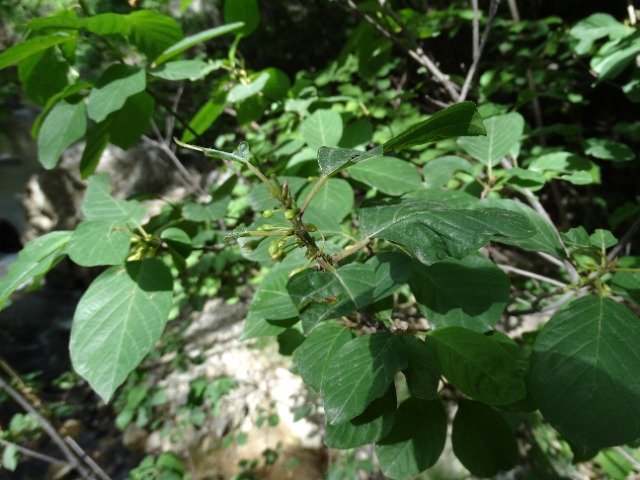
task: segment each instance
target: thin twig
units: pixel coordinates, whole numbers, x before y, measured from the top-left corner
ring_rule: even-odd
[[[565,288],[567,285],[564,283],[554,279],[525,270],[507,265],[501,264],[496,265],[504,271],[513,273],[542,281],[561,288]]]
[[[633,469],[637,471],[640,471],[640,462],[639,462],[625,450],[621,447],[620,446],[616,446],[615,448],[614,446],[615,451],[625,458],[626,459],[633,465]]]
[[[624,235],[619,241],[617,245],[611,250],[607,256],[607,260],[611,261],[619,255],[620,253],[631,240],[640,227],[640,216],[636,218],[636,219],[628,230]]]
[[[7,441],[3,439],[0,439],[0,445],[7,447],[12,447],[18,451],[26,456],[44,461],[49,463],[56,464],[61,464],[65,465],[70,463],[69,462],[46,455]]]
[[[489,8],[489,12],[485,29],[476,54],[475,49],[474,48],[473,62],[468,72],[462,87],[458,100],[460,102],[465,100],[476,72],[480,59],[485,47],[499,6],[500,0],[492,0]],[[474,30],[476,26],[475,24],[476,15],[474,15]],[[477,0],[473,0],[476,5],[475,6],[477,9]]]
[[[0,388],[6,391],[8,395],[12,397],[21,407],[35,418],[43,429],[62,452],[74,469],[78,471],[82,478],[89,479],[91,478],[90,472],[82,465],[64,440],[51,424],[27,401],[14,389],[0,377]]]
[[[563,268],[564,266],[563,262],[552,256],[544,252],[536,252],[540,257],[553,264],[559,267]]]
[[[370,243],[371,238],[367,237],[362,241],[346,249],[340,253],[335,255],[331,259],[332,263],[337,263],[360,250]]]
[[[424,52],[419,46],[413,44],[413,48],[406,46],[368,14],[360,11],[353,0],[344,0],[350,9],[354,11],[383,35],[405,51],[409,56],[415,60],[422,66],[428,69],[433,76],[445,89],[454,102],[458,97],[457,85],[448,78]]]
[[[471,0],[472,10],[473,10],[472,29],[472,60],[474,63],[477,62],[480,56],[479,47],[480,40],[479,33],[479,13],[478,0]]]
[[[65,440],[79,457],[92,469],[101,480],[112,480],[97,463],[76,443],[74,439],[69,436],[65,436]]]

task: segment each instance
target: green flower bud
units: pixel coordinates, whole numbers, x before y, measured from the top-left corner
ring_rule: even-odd
[[[293,209],[287,209],[285,212],[285,217],[288,221],[289,220],[293,219],[296,213]]]
[[[271,209],[268,209],[263,211],[262,216],[265,218],[270,218],[275,214],[275,210]]]

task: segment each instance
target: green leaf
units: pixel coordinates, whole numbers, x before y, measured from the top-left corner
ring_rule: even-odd
[[[90,178],[81,208],[87,220],[110,221],[123,225],[127,224],[133,226],[139,225],[145,214],[144,208],[137,201],[132,201],[116,200],[111,196],[109,182],[107,174],[98,174]]]
[[[169,268],[157,259],[147,259],[142,261],[128,263],[123,266],[112,267],[98,276],[80,299],[73,320],[70,342],[70,351],[73,368],[86,380],[104,401],[108,402],[117,387],[123,383],[131,372],[154,346],[162,334],[171,308],[173,281]]]
[[[494,166],[498,165],[503,157],[508,154],[519,145],[520,139],[523,133],[524,125],[524,119],[519,113],[510,113],[508,114],[495,116],[485,120],[484,123],[486,127],[487,133],[486,137],[480,137],[462,138],[458,139],[458,145],[470,155],[484,164]]]
[[[11,294],[27,281],[33,278],[39,278],[49,271],[65,254],[64,250],[72,234],[70,231],[57,231],[49,233],[27,243],[20,252],[17,260],[10,264],[7,274],[0,279],[0,309]]]
[[[261,92],[269,79],[269,73],[263,73],[249,84],[240,83],[234,86],[229,92],[227,96],[227,101],[232,102],[241,102]]]
[[[337,147],[343,132],[343,123],[341,115],[337,112],[333,110],[317,110],[300,124],[300,133],[303,138],[312,149],[317,150],[322,146],[333,147]]]
[[[605,44],[591,60],[590,66],[598,75],[598,83],[615,78],[634,62],[635,57],[640,53],[640,32],[636,32],[631,35],[625,37]]]
[[[618,241],[609,230],[600,229],[596,229],[594,233],[590,237],[591,245],[599,249],[603,252],[607,249],[616,245]]]
[[[20,457],[18,451],[14,445],[9,444],[4,447],[3,452],[1,466],[5,469],[9,471],[15,471]]]
[[[501,415],[490,407],[481,403],[468,400],[459,400],[451,436],[454,453],[464,466],[474,475],[478,477],[493,477],[501,471],[506,471],[515,467],[518,459],[518,446],[515,436],[507,423]]]
[[[353,338],[353,334],[351,330],[338,323],[332,322],[324,322],[311,331],[302,345],[293,353],[293,363],[296,367],[296,373],[300,375],[304,382],[311,387],[317,392],[323,391],[323,384],[328,371],[328,367],[335,354],[348,342]]]
[[[473,102],[463,102],[447,108],[431,116],[426,120],[410,127],[403,132],[389,140],[383,145],[384,151],[399,150],[450,138],[466,135],[483,135],[487,133],[480,115]]]
[[[413,190],[423,188],[422,180],[415,166],[411,163],[392,157],[385,156],[369,160],[352,166],[349,170],[349,174],[352,178],[391,196],[399,196]]]
[[[510,283],[507,275],[491,261],[481,254],[474,254],[460,260],[454,259],[446,259],[429,266],[416,265],[409,284],[416,299],[423,308],[430,323],[436,327],[456,326],[463,327],[476,332],[483,333],[491,329],[498,321],[510,299]]]
[[[104,150],[109,142],[112,118],[108,118],[102,122],[92,124],[92,126],[87,137],[86,144],[80,162],[80,172],[83,179],[87,178],[94,173],[103,154]]]
[[[453,178],[456,172],[460,171],[472,174],[473,170],[471,163],[467,160],[457,156],[450,155],[436,158],[430,161],[423,166],[423,175],[428,188],[438,188],[444,185]]]
[[[373,293],[375,285],[375,271],[373,265],[349,264],[334,271],[317,271],[310,269],[306,269],[292,277],[289,281],[286,288],[294,304],[300,313],[304,332],[309,332],[319,323],[326,320],[346,315],[373,302]]]
[[[121,64],[115,64],[106,69],[98,80],[91,92],[88,98],[88,113],[90,118],[95,121],[99,122],[103,120],[110,114],[122,108],[129,97],[145,90],[146,86],[146,77],[144,69]]]
[[[528,251],[539,252],[543,252],[559,259],[564,259],[566,256],[558,235],[554,227],[543,217],[529,206],[517,201],[509,199],[486,199],[481,202],[487,207],[503,209],[523,215],[533,225],[535,232],[532,236],[525,238],[510,238],[502,237],[492,239],[497,242],[515,246]]]
[[[586,140],[585,141],[585,154],[602,160],[606,160],[618,163],[621,162],[633,161],[636,157],[635,153],[625,144],[611,140],[599,138],[591,138]]]
[[[393,252],[380,252],[368,260],[365,265],[372,266],[375,270],[375,287],[372,296],[372,301],[377,301],[390,295],[407,282],[412,272],[413,266],[413,262],[411,258],[401,253]]]
[[[50,98],[67,87],[69,83],[69,65],[64,61],[58,58],[53,47],[37,53],[21,61],[19,64],[18,72],[23,91],[31,100],[40,105],[45,105]]]
[[[341,233],[340,222],[352,212],[354,201],[354,193],[352,188],[347,181],[340,179],[330,179],[321,187],[308,205],[303,218],[304,222],[315,224],[324,235]],[[309,184],[302,189],[298,198],[304,199],[311,190],[313,186]]]
[[[55,167],[64,151],[71,145],[83,137],[85,133],[87,124],[84,101],[80,100],[73,103],[63,98],[54,106],[46,117],[41,126],[38,136],[38,154],[40,162],[46,169],[51,169]]]
[[[368,151],[364,152],[347,148],[336,148],[323,146],[318,149],[317,157],[319,166],[324,176],[328,176],[333,174],[358,162],[378,157],[382,155],[382,147],[376,147]]]
[[[75,35],[56,33],[56,34],[31,38],[9,48],[0,54],[0,70],[17,63],[27,58],[51,47],[57,45],[77,39]]]
[[[443,375],[447,378],[450,383],[463,393],[473,399],[492,405],[505,405],[516,402],[526,396],[525,380],[520,376],[517,362],[505,349],[489,337],[483,335],[461,327],[442,327],[434,330],[431,337],[436,341]]]
[[[122,108],[114,112],[110,116],[111,120],[110,129],[110,142],[123,149],[128,149],[140,141],[141,136],[148,131],[154,108],[154,98],[144,91],[127,98]]]
[[[619,22],[609,14],[599,13],[595,13],[577,23],[570,31],[571,36],[581,40],[575,48],[576,52],[581,55],[589,52],[593,45],[594,41],[607,37],[611,39],[624,37],[633,32],[633,29]]]
[[[352,419],[361,414],[372,401],[384,395],[392,382],[395,374],[407,367],[407,360],[400,338],[390,333],[377,333],[363,335],[348,342],[335,354],[331,360],[324,379],[323,388],[324,406],[328,421],[332,424],[339,424]]]
[[[130,26],[129,38],[134,45],[147,56],[150,61],[153,60],[166,50],[174,45],[179,41],[183,39],[183,35],[181,27],[174,19],[170,17],[151,10],[138,10],[124,17]]]
[[[324,440],[326,445],[331,448],[346,449],[372,444],[389,433],[394,423],[397,406],[395,386],[392,384],[385,394],[371,403],[361,414],[349,421],[337,425],[327,424],[327,432]]]
[[[189,122],[189,126],[190,130],[186,128],[181,138],[182,142],[190,142],[196,138],[194,134],[190,131],[192,130],[199,135],[205,132],[223,111],[226,104],[226,93],[221,94],[219,93],[214,95],[214,98],[206,102]]]
[[[154,69],[149,71],[149,75],[167,80],[174,81],[186,80],[195,81],[203,78],[211,72],[219,68],[220,63],[206,62],[199,59],[194,59],[190,60],[179,60],[166,63]]]
[[[257,27],[260,21],[260,13],[257,1],[255,0],[225,0],[223,13],[225,21],[228,24],[236,22],[241,22],[244,24],[241,28],[237,29],[237,35],[246,36],[250,35]]]
[[[84,19],[80,19],[81,23],[79,28],[85,29],[99,35],[117,35],[128,36],[131,31],[131,26],[126,19],[125,15],[110,13],[104,13]]]
[[[618,259],[617,263],[617,267],[623,268],[636,269],[633,271],[615,271],[611,279],[610,284],[613,293],[621,296],[627,300],[640,306],[640,288],[637,287],[640,285],[640,257],[623,257]]]
[[[162,231],[160,237],[167,246],[175,266],[179,271],[183,271],[186,267],[186,260],[192,252],[192,241],[189,235],[182,229],[175,227],[171,227]]]
[[[192,202],[184,202],[182,206],[183,215],[185,219],[197,222],[213,221],[222,219],[226,213],[230,200],[230,196],[224,196],[224,197],[206,204],[199,204]]]
[[[637,373],[640,369],[640,352],[637,342],[640,337],[640,321],[628,309],[611,299],[590,295],[574,301],[552,317],[539,333],[534,344],[529,375],[529,387],[534,400],[545,419],[581,452],[591,452],[604,447],[619,445],[640,438],[640,384]]]
[[[376,454],[382,470],[386,477],[394,479],[405,479],[416,475],[435,464],[444,449],[447,433],[447,414],[440,400],[425,400],[413,398],[409,398],[402,403],[398,410],[395,423],[390,433],[376,444]]]
[[[423,399],[429,400],[437,398],[438,394],[438,388],[441,374],[437,352],[437,347],[434,341],[430,337],[426,337],[424,341],[414,336],[401,336],[408,362],[408,366],[403,372],[410,392],[413,397]]]
[[[74,96],[83,90],[92,88],[93,85],[87,82],[80,81],[66,88],[62,91],[49,98],[41,113],[35,120],[31,130],[31,134],[34,138],[38,137],[40,128],[43,121],[49,113],[57,104],[60,99]]]
[[[155,60],[155,65],[159,65],[189,49],[194,46],[203,44],[205,42],[211,39],[237,30],[244,25],[240,22],[237,22],[205,30],[196,34],[184,38],[178,42],[172,45],[162,52]]]
[[[529,166],[530,170],[543,173],[548,180],[556,178],[562,179],[577,185],[582,185],[594,183],[600,183],[600,169],[596,164],[588,160],[573,154],[566,152],[555,152],[540,156],[532,161]]]
[[[119,226],[118,222],[98,220],[81,222],[73,233],[69,242],[67,250],[69,256],[76,264],[88,267],[102,265],[117,265],[122,263],[128,254],[131,241],[131,232]]]
[[[257,77],[265,73],[269,75],[268,80],[263,89],[263,94],[271,100],[278,101],[283,99],[287,96],[288,92],[291,87],[291,82],[288,75],[281,70],[273,67],[269,67],[260,72],[258,72]]]
[[[382,238],[403,246],[422,263],[429,265],[447,257],[463,258],[485,245],[495,236],[511,238],[527,238],[535,233],[532,225],[523,215],[509,211],[487,208],[463,209],[449,207],[441,203],[420,199],[407,198],[399,200],[391,200],[366,204],[358,210],[362,235],[369,237]]]

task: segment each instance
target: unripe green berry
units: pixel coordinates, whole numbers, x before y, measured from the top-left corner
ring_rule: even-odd
[[[270,218],[274,215],[275,211],[272,209],[268,209],[263,211],[262,216],[265,218]]]
[[[296,213],[293,209],[287,209],[285,212],[285,217],[288,221],[289,220],[293,219]]]

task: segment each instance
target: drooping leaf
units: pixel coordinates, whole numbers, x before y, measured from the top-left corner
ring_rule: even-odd
[[[478,477],[493,477],[501,471],[511,470],[516,464],[518,459],[518,446],[515,436],[507,423],[499,413],[490,407],[478,402],[467,400],[459,400],[456,415],[454,419],[451,439],[455,455],[472,474]]]
[[[400,338],[390,333],[376,333],[361,336],[354,339],[345,344],[332,358],[324,378],[322,395],[324,399],[324,406],[328,421],[332,424],[339,424],[352,419],[361,414],[372,401],[384,395],[392,382],[395,374],[407,367],[407,360]]]
[[[146,86],[146,77],[144,69],[121,64],[115,64],[106,69],[100,77],[91,92],[88,98],[88,114],[91,119],[98,122],[104,120],[107,116],[123,107],[127,98],[145,90]]]
[[[145,54],[150,61],[155,59],[167,49],[183,39],[183,34],[179,23],[171,17],[152,10],[139,10],[125,16],[124,17],[130,26],[129,37],[131,41],[139,50]]]
[[[83,213],[87,220],[110,221],[122,225],[127,225],[138,226],[145,214],[145,210],[138,202],[134,201],[116,200],[111,196],[109,182],[107,174],[98,174],[90,178],[81,208]]]
[[[349,264],[334,271],[315,271],[311,269],[304,270],[290,279],[287,285],[287,290],[300,315],[304,332],[309,332],[319,323],[326,320],[346,315],[373,302],[373,293],[375,285],[375,271],[373,265]]]
[[[329,447],[343,449],[353,448],[374,443],[389,433],[394,423],[397,406],[395,386],[391,385],[383,396],[374,400],[361,414],[349,421],[337,425],[327,424],[327,431],[324,443]]]
[[[528,251],[539,252],[543,252],[560,259],[565,258],[565,253],[556,231],[547,220],[530,207],[521,202],[509,199],[485,199],[482,204],[491,208],[500,208],[518,213],[526,217],[533,226],[535,230],[534,234],[526,238],[510,238],[504,237],[494,238],[494,241],[518,247]]]
[[[68,254],[72,261],[79,265],[88,267],[102,265],[117,265],[123,263],[129,251],[131,240],[131,231],[120,226],[118,222],[98,220],[81,222],[71,236],[67,249]]]
[[[640,437],[640,384],[637,373],[640,369],[640,351],[637,346],[640,335],[640,322],[637,316],[610,298],[592,295],[575,300],[553,316],[539,333],[534,344],[529,375],[529,385],[534,401],[547,421],[576,447],[579,452],[591,452],[604,447],[619,445]]]
[[[524,380],[520,373],[516,360],[501,346],[491,338],[465,328],[455,326],[439,328],[433,331],[431,337],[436,341],[442,372],[448,381],[459,390],[472,399],[492,405],[504,405],[516,402],[526,396],[526,390]]]
[[[25,58],[19,63],[18,72],[23,91],[30,99],[40,105],[45,105],[49,98],[50,98],[68,86],[69,82],[69,65],[64,61],[58,58],[53,47]]]
[[[243,27],[236,29],[237,35],[248,36],[256,29],[260,21],[260,13],[257,1],[255,0],[225,0],[223,13],[225,21],[228,24],[236,22],[243,22]]]
[[[434,341],[429,336],[422,340],[414,336],[401,336],[408,362],[408,366],[403,372],[410,392],[413,397],[422,399],[431,400],[437,398],[438,392],[438,388],[441,375],[437,351],[437,347]]]
[[[524,127],[524,119],[519,113],[510,113],[489,118],[484,121],[487,132],[486,137],[467,137],[458,139],[458,145],[464,149],[470,155],[486,165],[496,166],[504,156],[511,152],[518,144],[522,135]]]
[[[405,479],[416,475],[435,464],[444,449],[447,433],[447,414],[440,400],[423,400],[415,398],[409,398],[400,405],[396,416],[396,420],[389,434],[376,444],[376,454],[382,470],[386,477],[394,479]]]
[[[317,150],[322,146],[333,147],[337,147],[343,132],[343,123],[342,118],[339,113],[333,110],[317,110],[303,121],[300,127],[300,132],[303,138],[312,149]]]
[[[20,252],[17,260],[12,263],[9,267],[6,275],[0,279],[0,309],[10,295],[22,285],[31,279],[40,277],[49,271],[65,254],[65,248],[72,234],[70,231],[55,231],[42,236],[26,244]]]
[[[182,53],[193,46],[202,44],[211,39],[237,30],[244,25],[240,22],[233,23],[205,30],[193,35],[184,38],[178,42],[172,45],[162,52],[154,61],[155,65],[159,65]]]
[[[83,100],[76,100],[72,102],[66,99],[62,99],[53,107],[42,123],[38,136],[38,156],[41,164],[47,169],[51,169],[56,166],[61,156],[67,148],[77,141],[82,138],[85,133],[87,124],[85,106]],[[62,124],[65,128],[60,128]]]
[[[357,164],[350,167],[349,172],[350,177],[391,196],[399,196],[411,191],[419,189],[423,187],[422,180],[414,164],[392,157],[385,156],[369,160]]]
[[[511,238],[526,238],[532,236],[535,232],[530,222],[520,213],[488,208],[463,209],[452,208],[438,202],[420,199],[405,198],[407,199],[372,202],[359,209],[360,229],[365,236],[385,239],[403,246],[426,266],[448,257],[463,258],[485,245],[495,236]]]
[[[31,38],[9,48],[0,54],[0,70],[17,63],[35,54],[51,47],[62,43],[76,40],[76,36],[64,33],[57,33],[47,36],[43,36]]]
[[[481,254],[475,254],[460,260],[454,259],[446,259],[429,266],[416,265],[409,284],[416,299],[423,308],[430,323],[435,327],[458,326],[481,333],[488,331],[496,324],[510,299],[510,283],[507,275],[491,261]]]
[[[331,361],[340,348],[353,338],[353,334],[351,330],[337,323],[328,321],[320,324],[309,334],[304,342],[293,354],[293,363],[296,367],[297,374],[299,374],[305,383],[310,386],[317,392],[323,391],[323,384]]]
[[[124,382],[129,374],[153,347],[163,332],[171,306],[173,282],[170,271],[160,260],[148,259],[110,268],[104,272],[92,283],[79,302],[73,320],[70,342],[70,351],[73,368],[86,380],[105,402],[109,401],[116,388]]]
[[[154,99],[147,92],[141,92],[127,98],[122,108],[114,112],[110,116],[112,117],[110,127],[110,141],[115,145],[126,150],[140,141],[141,136],[149,130],[154,107]]]
[[[100,159],[110,139],[112,118],[108,118],[101,122],[93,123],[89,131],[81,159],[79,167],[82,179],[85,179],[94,173],[98,165]]]
[[[459,136],[485,135],[487,132],[483,124],[482,119],[473,102],[463,102],[447,108],[433,115],[424,121],[412,126],[403,132],[386,142],[383,146],[384,152],[403,149]]]

